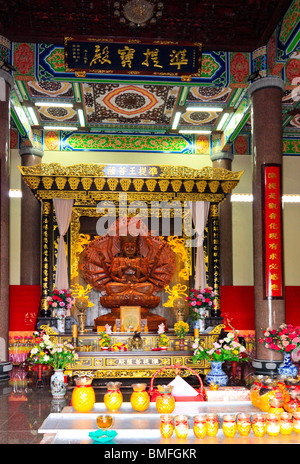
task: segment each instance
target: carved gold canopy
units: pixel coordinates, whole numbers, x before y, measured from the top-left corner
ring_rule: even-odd
[[[38,199],[42,201],[57,198],[74,198],[74,205],[95,205],[101,201],[108,201],[117,202],[121,193],[126,193],[128,201],[140,200],[147,203],[151,201],[208,201],[216,203],[222,202],[228,193],[232,191],[238,183],[243,171],[235,172],[220,168],[205,167],[199,170],[180,166],[127,165],[81,164],[69,166],[63,166],[57,163],[41,164],[29,167],[19,166],[23,179]]]

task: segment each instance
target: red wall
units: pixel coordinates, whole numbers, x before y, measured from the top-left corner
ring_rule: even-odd
[[[39,308],[41,296],[41,288],[39,285],[35,286],[15,285],[10,285],[10,299],[9,322],[9,331],[34,331],[35,327],[36,319]]]
[[[253,286],[222,286],[220,290],[221,304],[221,312],[227,329],[229,329],[228,322],[236,329],[253,331],[255,329],[254,316],[254,290]],[[41,292],[40,286],[20,286],[14,285],[10,287],[10,304],[9,327],[9,331],[33,331],[35,328],[35,322],[39,308]],[[297,287],[287,286],[285,299],[286,301],[286,322],[295,325],[300,325],[300,286]]]
[[[254,286],[221,286],[220,292],[221,304],[221,316],[224,317],[224,324],[228,321],[235,329],[242,330],[255,330],[254,309]],[[295,326],[300,324],[300,286],[286,286],[285,289],[286,315],[286,323],[289,323]]]

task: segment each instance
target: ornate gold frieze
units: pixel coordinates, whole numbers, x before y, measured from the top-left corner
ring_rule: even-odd
[[[147,172],[140,177],[136,174],[130,177],[131,169],[129,169],[126,175],[109,175],[105,173],[123,172],[127,168],[117,165],[81,164],[70,166],[62,166],[58,163],[33,165],[19,167],[25,181],[39,200],[58,198],[73,198],[76,205],[91,205],[108,198],[108,195],[112,194],[111,201],[120,202],[119,196],[123,191],[130,195],[129,201],[141,200],[145,201],[149,200],[168,201],[174,199],[181,201],[199,201],[222,202],[226,196],[237,184],[243,172],[234,172],[219,168],[206,167],[200,170],[179,166],[143,166],[142,173]]]
[[[43,176],[83,177],[114,177],[112,176],[106,176],[104,170],[107,165],[101,164],[79,164],[68,166],[63,166],[58,163],[52,163],[48,164],[43,163],[33,166],[18,166],[23,176],[34,176],[38,177]],[[243,171],[234,172],[223,168],[215,168],[207,166],[199,170],[183,166],[177,166],[161,165],[154,170],[154,166],[152,172],[152,178],[163,178],[192,179],[238,181],[243,173]]]

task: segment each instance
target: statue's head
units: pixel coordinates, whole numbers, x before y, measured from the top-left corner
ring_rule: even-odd
[[[127,235],[129,236],[120,236],[121,251],[125,256],[132,257],[136,255],[138,250],[139,244],[139,237],[137,236]]]

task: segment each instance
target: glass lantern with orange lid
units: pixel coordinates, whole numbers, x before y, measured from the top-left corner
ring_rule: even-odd
[[[259,392],[261,387],[262,387],[264,379],[266,379],[263,375],[259,375],[254,377],[254,381],[250,388],[250,399],[251,403],[256,407],[260,407],[258,405]]]
[[[112,412],[116,412],[121,406],[123,402],[123,396],[121,391],[120,390],[120,386],[123,385],[119,382],[109,382],[105,385],[107,385],[107,393],[105,393],[104,398],[104,403],[108,410]]]
[[[150,398],[146,390],[146,386],[148,386],[144,383],[138,383],[132,385],[133,391],[131,395],[130,400],[132,407],[135,411],[143,412],[144,411],[149,407],[150,402]]]
[[[283,405],[283,397],[281,391],[276,391],[275,396],[270,398],[269,401],[270,407],[268,412],[271,414],[279,414],[284,412]]]
[[[71,400],[72,405],[74,409],[78,412],[87,412],[93,409],[95,402],[95,393],[93,387],[91,386],[93,378],[91,376],[83,375],[85,376],[80,376],[75,380],[76,386],[73,390]]]
[[[294,413],[295,412],[300,412],[300,395],[299,380],[292,378],[287,378],[286,381],[285,390],[283,394],[284,400],[284,402],[283,407],[286,412]]]
[[[171,385],[159,385],[157,386],[158,392],[158,394],[156,398],[156,407],[157,411],[161,414],[170,414],[174,411],[175,407],[175,399],[172,393],[173,386]]]
[[[278,387],[277,388],[277,384],[276,380],[269,379],[265,380],[264,380],[262,385],[259,391],[258,401],[258,405],[259,409],[264,412],[268,412],[271,406],[270,405],[270,399],[276,397],[276,393],[280,391]]]

